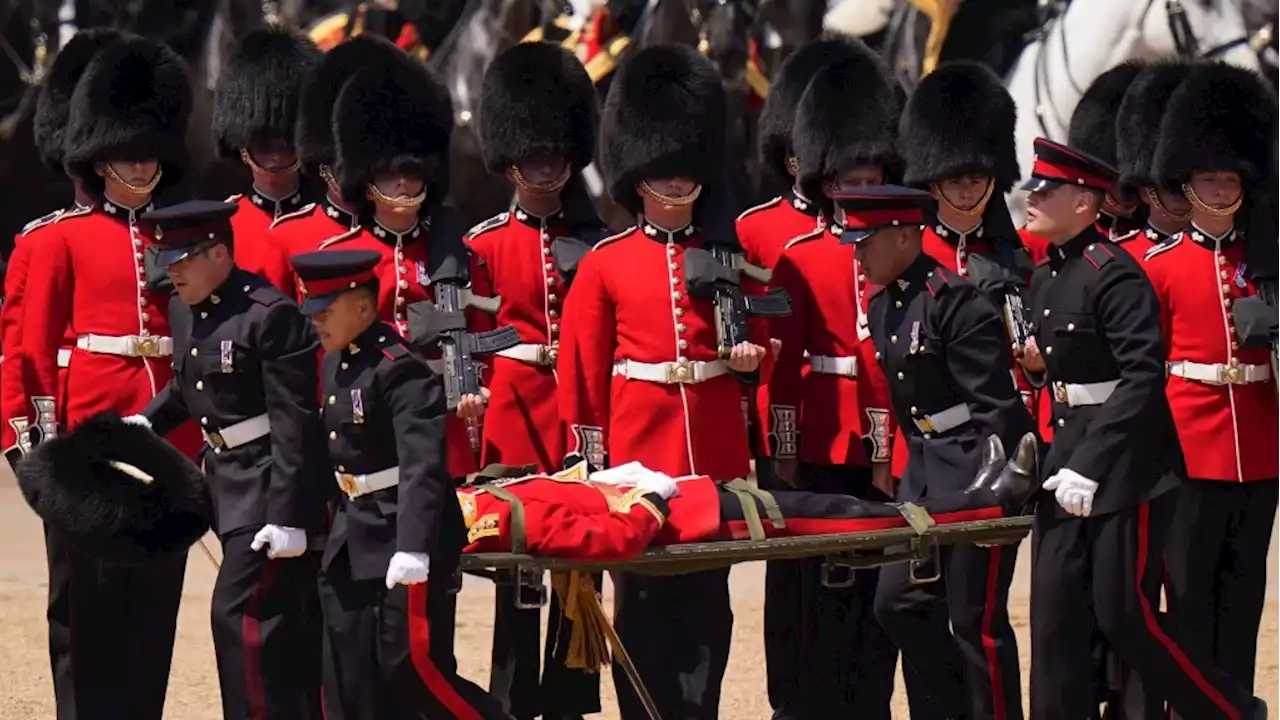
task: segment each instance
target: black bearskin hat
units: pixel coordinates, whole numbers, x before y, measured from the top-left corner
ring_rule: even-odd
[[[51,172],[63,173],[63,151],[64,135],[69,119],[71,97],[79,80],[95,56],[105,48],[122,38],[121,32],[105,28],[93,28],[77,32],[58,52],[41,85],[37,98],[33,121],[33,131],[40,159]]]
[[[758,150],[763,168],[776,176],[775,180],[790,186],[792,182],[786,165],[788,156],[792,155],[793,127],[801,98],[816,72],[830,63],[865,56],[869,51],[860,39],[832,33],[804,44],[785,58],[772,79],[759,120]]]
[[[1116,119],[1119,108],[1128,88],[1146,65],[1139,61],[1127,61],[1110,69],[1098,76],[1083,94],[1070,119],[1067,145],[1073,149],[1081,151],[1114,167],[1116,163],[1116,146],[1117,140]]]
[[[222,157],[231,157],[258,140],[285,140],[292,145],[300,92],[304,82],[323,56],[308,36],[289,29],[268,27],[252,32],[242,39],[228,60],[214,97],[212,128],[216,149]]]
[[[1277,100],[1261,74],[1215,61],[1196,65],[1172,96],[1162,122],[1152,167],[1154,176],[1178,182],[1186,181],[1195,170],[1235,171],[1247,185],[1271,181],[1274,170],[1274,154],[1277,129]]]
[[[64,143],[64,166],[70,175],[88,180],[96,178],[93,168],[95,162],[116,159],[158,159],[162,165],[164,187],[179,183],[187,161],[185,134],[192,104],[192,90],[185,63],[175,52],[162,43],[135,37],[127,37],[105,48],[93,58],[73,92]]]
[[[812,200],[824,198],[823,181],[856,164],[867,163],[879,165],[885,171],[885,183],[894,182],[899,164],[895,145],[900,109],[894,81],[880,58],[864,47],[851,57],[820,68],[809,83],[797,106],[792,139],[801,191]]]
[[[427,207],[443,201],[449,190],[450,139],[453,127],[452,102],[447,90],[423,65],[409,61],[362,70],[351,76],[338,95],[333,114],[333,134],[336,145],[336,162],[333,169],[344,199],[359,204],[365,203],[365,189],[379,170],[411,165],[426,183]]]
[[[903,182],[908,185],[924,187],[940,179],[974,173],[992,175],[1000,193],[1008,193],[1020,176],[1015,145],[1016,105],[999,78],[986,66],[966,61],[945,63],[922,79],[907,101],[900,126],[899,143],[905,165]]]
[[[103,414],[88,419],[71,432],[41,443],[17,465],[16,472],[23,497],[42,520],[68,538],[79,550],[95,558],[122,563],[140,563],[165,553],[184,552],[208,530],[212,513],[201,469],[147,427],[129,424],[114,414]],[[137,470],[150,478],[136,477]]]
[[[1120,173],[1118,184],[1120,193],[1128,203],[1134,200],[1132,196],[1140,187],[1163,182],[1163,178],[1152,175],[1152,163],[1164,115],[1173,94],[1191,72],[1191,64],[1179,61],[1166,61],[1147,66],[1137,75],[1129,86],[1116,112],[1115,121],[1116,143],[1115,166]]]
[[[552,43],[520,43],[505,51],[492,62],[485,74],[479,115],[480,135],[486,168],[493,174],[503,174],[520,160],[540,154],[566,157],[578,171],[593,162],[598,118],[596,90],[582,64],[573,54]]]
[[[326,53],[314,68],[301,88],[294,139],[300,162],[308,174],[314,174],[321,165],[331,165],[337,160],[333,127],[333,114],[337,98],[345,82],[359,70],[388,64],[412,62],[399,48],[385,39],[369,34],[365,34],[347,40]]]
[[[686,177],[710,188],[722,177],[726,116],[725,96],[722,82],[713,65],[693,48],[682,46],[653,46],[639,51],[623,64],[614,79],[604,105],[601,123],[602,162],[612,200],[631,213],[639,213],[643,205],[634,186],[648,177]]]

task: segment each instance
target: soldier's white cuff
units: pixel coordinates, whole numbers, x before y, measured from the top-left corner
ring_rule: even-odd
[[[770,405],[770,427],[769,438],[773,457],[779,459],[792,459],[796,457],[798,451],[799,433],[796,407],[789,405]]]
[[[891,439],[889,435],[889,410],[882,408],[873,408],[869,407],[864,409],[869,421],[868,433],[864,437],[870,442],[869,461],[876,463],[881,463],[890,461]]]

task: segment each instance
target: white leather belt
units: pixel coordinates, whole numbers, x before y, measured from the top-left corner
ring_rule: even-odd
[[[1113,393],[1120,381],[1116,380],[1080,384],[1057,382],[1053,383],[1053,393],[1056,401],[1069,407],[1093,406],[1102,405]]]
[[[202,431],[206,443],[217,451],[224,449],[233,449],[251,442],[269,434],[270,430],[269,417],[264,413],[224,428],[211,431],[202,427]]]
[[[1221,363],[1210,364],[1187,361],[1171,361],[1168,365],[1169,374],[1211,385],[1244,384],[1267,381],[1271,375],[1270,365],[1253,365],[1234,363],[1229,364]]]
[[[57,352],[56,358],[57,366],[60,368],[65,368],[69,367],[72,351],[70,348],[60,348]]]
[[[555,364],[557,357],[557,349],[551,346],[538,344],[520,344],[497,352],[496,355],[538,366],[549,366]]]
[[[166,357],[172,355],[172,341],[170,337],[143,336],[133,335],[116,337],[90,334],[77,337],[76,346],[89,352],[129,357]]]
[[[929,434],[945,432],[960,426],[972,419],[967,404],[961,403],[939,412],[912,419],[915,424],[923,433]]]
[[[672,362],[646,363],[625,359],[614,363],[612,375],[620,375],[629,379],[640,380],[662,384],[696,384],[726,374],[729,368],[723,360],[707,361],[691,361],[687,360]]]
[[[394,466],[387,469],[368,474],[359,475],[347,473],[335,472],[335,477],[341,489],[352,499],[374,492],[398,485],[399,481],[399,466]]]
[[[836,375],[851,378],[857,378],[857,357],[853,356],[844,357],[810,356],[809,363],[811,370],[818,373]]]

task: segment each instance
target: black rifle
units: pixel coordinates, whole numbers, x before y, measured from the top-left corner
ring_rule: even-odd
[[[741,255],[732,248],[714,245],[708,250],[692,248],[685,251],[686,286],[691,295],[714,300],[715,305],[719,357],[727,359],[733,347],[748,340],[747,316],[769,318],[786,317],[791,314],[790,299],[783,289],[774,289],[763,295],[754,296],[744,295],[741,291],[741,280],[744,275],[766,286],[771,281],[771,272],[746,262]]]
[[[1030,304],[1026,299],[1026,278],[1029,274],[1030,262],[1024,250],[1019,249],[1009,253],[1004,257],[994,260],[975,252],[968,257],[967,270],[969,278],[979,290],[1001,309],[1007,332],[1014,350],[1022,351],[1031,336],[1031,323],[1026,314]]]

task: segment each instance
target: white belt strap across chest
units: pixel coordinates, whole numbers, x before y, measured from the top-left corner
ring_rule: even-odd
[[[399,466],[394,466],[383,470],[367,474],[355,474],[335,472],[335,477],[340,488],[352,499],[374,492],[396,486],[399,482]]]
[[[1271,369],[1269,365],[1253,365],[1234,363],[1218,363],[1208,364],[1182,360],[1169,362],[1168,367],[1169,374],[1210,385],[1246,384],[1267,381],[1271,376]]]
[[[547,366],[554,365],[557,359],[557,348],[547,345],[524,343],[497,352],[495,355],[537,366]]]
[[[809,356],[810,369],[814,372],[852,378],[857,378],[857,356],[842,357],[820,356]]]
[[[728,373],[727,364],[722,360],[708,361],[693,361],[687,360],[657,363],[645,363],[627,359],[616,361],[613,367],[613,375],[622,376],[628,379],[640,380],[662,384],[697,384]]]
[[[245,445],[269,434],[270,430],[269,416],[265,413],[217,430],[210,430],[206,427],[208,418],[201,418],[202,432],[206,443],[217,452],[226,449],[232,449]]]
[[[136,335],[120,336],[108,336],[92,334],[78,336],[76,345],[79,349],[94,353],[131,357],[167,357],[172,355],[173,344],[171,337],[143,336]]]
[[[1056,401],[1069,407],[1095,406],[1104,404],[1114,392],[1120,381],[1116,380],[1080,384],[1059,382],[1053,382],[1053,394]]]
[[[946,432],[970,421],[971,415],[966,404],[960,403],[938,412],[917,417],[913,411],[913,421],[919,430],[925,434],[926,438],[932,434]]]

